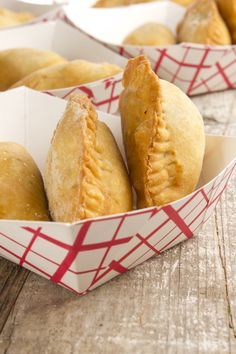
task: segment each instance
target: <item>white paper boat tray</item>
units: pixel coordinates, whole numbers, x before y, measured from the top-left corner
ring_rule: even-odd
[[[38,23],[47,21],[51,20],[62,19],[64,18],[64,12],[62,8],[59,4],[55,3],[46,4],[39,0],[38,2],[32,3],[23,2],[16,0],[0,0],[0,8],[5,8],[11,11],[16,12],[30,12],[35,18],[31,21],[27,23],[29,24],[34,23]],[[18,28],[22,25],[20,24],[16,27]]]
[[[0,220],[0,255],[46,278],[80,294],[84,294],[129,269],[181,242],[197,234],[199,230],[212,214],[226,187],[236,165],[236,138],[219,136],[207,136],[207,145],[203,169],[198,189],[193,193],[180,200],[160,208],[154,207],[122,214],[86,220],[72,224],[52,222],[45,222]],[[24,88],[20,88],[0,94],[0,141],[13,141],[24,145],[31,154],[42,172],[53,131],[65,108],[67,101]],[[111,129],[123,154],[124,154],[119,117],[99,112],[99,116]]]
[[[93,62],[108,62],[123,67],[126,65],[127,59],[112,51],[71,26],[62,21],[51,21],[44,23],[29,25],[0,31],[0,51],[11,48],[28,47],[54,51],[69,60],[80,59],[87,60]],[[117,112],[119,95],[122,89],[122,72],[108,78],[73,87],[45,91],[51,95],[66,98],[73,92],[78,91],[86,94],[92,100],[93,104],[101,110],[110,113]]]
[[[175,33],[177,25],[182,19],[186,9],[170,1],[164,1],[141,4],[116,8],[90,8],[88,7],[96,1],[90,0],[86,7],[83,0],[71,0],[70,4],[64,7],[64,12],[67,17],[72,23],[90,36],[104,44],[120,54],[128,58],[143,54],[148,56],[154,70],[161,78],[171,82],[180,87],[183,91],[189,95],[194,95],[216,91],[236,88],[236,46],[211,46],[189,43],[183,43],[175,45],[163,46],[148,46],[122,45],[123,39],[133,30],[144,23],[151,22],[159,22],[167,26]]]

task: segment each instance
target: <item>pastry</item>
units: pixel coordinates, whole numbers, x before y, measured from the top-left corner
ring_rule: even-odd
[[[50,210],[53,220],[64,222],[74,222],[83,219],[96,217],[118,213],[126,212],[132,209],[132,193],[127,171],[112,133],[106,125],[98,120],[98,116],[87,96],[75,94],[70,96],[64,116],[56,128],[47,159],[44,179]]]
[[[25,148],[15,143],[9,142],[0,142],[0,167],[1,171],[0,178],[0,219],[29,220],[50,220],[42,178],[39,170],[32,158],[25,149]]]
[[[0,91],[6,90],[12,86],[16,82],[20,80],[27,75],[39,69],[58,63],[66,62],[66,60],[57,54],[52,52],[38,49],[28,48],[17,48],[15,49],[8,49],[0,52]]]
[[[139,3],[143,3],[152,2],[156,0],[98,0],[93,7],[113,7],[126,6]]]
[[[143,25],[137,28],[132,32],[124,39],[123,44],[136,45],[171,45],[176,43],[176,41],[174,35],[169,28],[162,24],[153,22],[154,23],[150,22],[151,23],[146,23]]]
[[[217,2],[220,12],[226,23],[230,31],[232,39],[233,44],[236,44],[236,0],[217,0]]]
[[[70,62],[55,65],[36,71],[17,82],[12,87],[17,87],[23,85],[34,89],[41,90],[45,90],[62,88],[74,86],[102,79],[116,74],[124,70],[115,65],[107,63],[94,63],[83,60],[75,60]]]
[[[34,17],[31,13],[25,12],[13,12],[8,10],[4,8],[0,8],[0,28],[5,27],[11,26],[15,26],[20,24],[28,22],[34,19]]]
[[[216,4],[214,0],[197,0],[193,5],[188,8],[184,17],[182,21],[179,25],[177,29],[178,42],[186,42],[199,43],[211,45],[226,45],[231,44],[231,40],[229,32],[226,25],[219,12],[217,8]]]
[[[199,0],[171,0],[174,2],[178,4],[186,7],[193,3],[194,2]]]
[[[176,86],[164,80],[160,80],[152,70],[149,62],[146,57],[141,56],[129,60],[124,73],[123,81],[124,89],[120,97],[119,105],[122,123],[123,136],[131,181],[137,193],[137,202],[139,208],[163,205],[184,197],[195,189],[201,172],[205,146],[205,141],[203,120],[198,110],[188,97]]]

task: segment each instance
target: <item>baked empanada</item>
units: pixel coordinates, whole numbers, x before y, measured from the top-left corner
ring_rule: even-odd
[[[139,3],[145,3],[150,2],[157,1],[159,0],[98,0],[93,7],[113,7],[126,6]]]
[[[0,142],[0,171],[1,169],[0,178],[0,219],[29,220],[50,220],[49,214],[47,206],[47,202],[42,179],[40,172],[34,161],[25,148],[15,143],[9,142]]]
[[[17,87],[22,85],[38,90],[45,90],[63,88],[67,87],[74,86],[98,80],[114,75],[124,70],[116,65],[111,64],[107,63],[94,63],[83,60],[75,60],[70,62],[51,66],[34,72],[16,83],[11,87]]]
[[[137,28],[133,31],[124,39],[123,44],[136,45],[171,45],[176,43],[176,41],[174,35],[170,29],[164,25],[162,24],[153,22],[153,23],[150,22],[143,25]]]
[[[198,181],[201,171],[205,146],[205,141],[203,119],[195,106],[187,96],[176,86],[164,80],[159,80],[156,74],[151,70],[151,66],[146,57],[142,56],[129,60],[125,70],[123,80],[124,90],[121,95],[119,105],[122,122],[123,135],[131,181],[137,193],[138,208],[163,205],[183,197],[194,190]]]
[[[66,62],[66,59],[55,53],[54,52],[36,49],[30,48],[18,48],[14,49],[8,49],[0,52],[0,91],[3,91],[9,88],[15,83],[20,80],[27,75],[31,74],[33,72],[42,68],[47,67],[54,64]]]
[[[199,43],[211,45],[227,45],[231,44],[231,40],[229,32],[226,25],[219,12],[217,8],[216,4],[214,0],[198,0],[191,6],[187,10],[182,22],[178,25],[177,34],[179,42],[186,42]]]
[[[124,212],[126,212],[132,209],[132,194],[131,187],[126,169],[119,150],[112,133],[106,125],[98,120],[97,113],[89,100],[86,96],[73,94],[69,99],[66,110],[62,119],[57,126],[48,155],[44,180],[51,214],[54,221],[73,222],[82,219],[90,218]]]
[[[24,23],[28,22],[34,19],[34,17],[31,13],[25,12],[13,12],[8,10],[4,8],[0,8],[0,28],[2,27],[15,26]]]
[[[236,0],[217,0],[218,5],[220,12],[226,23],[230,31],[232,39],[233,44],[236,44]]]

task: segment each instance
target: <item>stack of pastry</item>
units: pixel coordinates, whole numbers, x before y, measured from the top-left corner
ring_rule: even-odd
[[[0,52],[0,91],[6,90],[10,88],[17,87],[22,85],[39,90],[45,90],[69,87],[99,80],[116,74],[122,71],[122,70],[119,66],[107,63],[93,63],[88,61],[82,60],[67,61],[67,60],[54,52],[30,48],[18,48],[14,49],[9,49]]]
[[[132,185],[137,193],[137,208],[164,205],[183,197],[195,189],[201,172],[205,146],[204,127],[202,117],[190,99],[179,89],[171,83],[159,79],[153,71],[146,57],[141,56],[129,61],[125,70],[123,79],[124,89],[120,98],[120,108],[123,136],[129,173],[110,129],[99,120],[98,114],[86,96],[75,94],[70,97],[65,112],[54,133],[47,159],[44,176],[44,184],[51,217],[54,221],[72,222],[84,219],[130,211],[133,207],[132,194]],[[0,179],[0,217],[4,218],[49,220],[49,215],[45,194],[40,173],[32,159],[21,146],[11,143],[1,143],[0,148],[0,166],[3,172]]]

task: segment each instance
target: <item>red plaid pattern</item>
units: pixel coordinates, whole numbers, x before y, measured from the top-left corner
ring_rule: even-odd
[[[171,82],[180,87],[183,91],[189,95],[194,95],[203,93],[235,88],[236,86],[236,46],[231,46],[223,47],[217,46],[213,47],[202,45],[198,45],[183,43],[184,44],[169,46],[164,48],[160,48],[128,46],[123,47],[111,45],[109,47],[125,57],[129,58],[144,54],[148,56],[154,70],[161,78]]]
[[[119,96],[122,90],[122,72],[110,78],[78,86],[71,89],[51,90],[43,91],[48,94],[66,99],[74,92],[84,93],[91,99],[93,104],[98,110],[103,111],[107,113],[113,113],[117,112],[118,106]]]
[[[84,294],[118,275],[148,259],[154,255],[158,254],[196,234],[200,227],[208,220],[227,185],[236,165],[236,158],[223,170],[223,172],[209,183],[192,194],[176,202],[160,208],[156,207],[114,216],[109,216],[85,221],[72,225],[43,222],[25,222],[22,226],[22,222],[0,221],[0,255],[33,271],[56,283],[76,292],[80,295]]]

